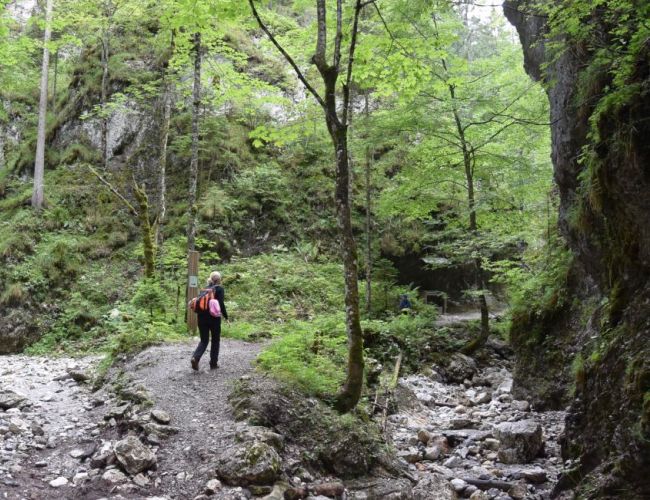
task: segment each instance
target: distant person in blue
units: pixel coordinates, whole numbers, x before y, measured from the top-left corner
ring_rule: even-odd
[[[406,314],[410,313],[412,309],[412,305],[409,299],[407,294],[402,294],[400,297],[400,302],[398,308],[401,314]]]

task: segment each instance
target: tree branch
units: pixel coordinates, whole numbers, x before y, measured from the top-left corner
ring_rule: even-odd
[[[291,56],[286,51],[278,42],[261,19],[254,5],[254,0],[248,0],[254,16],[259,26],[269,38],[273,44],[285,58],[295,71],[297,76],[306,88],[314,97],[322,108],[326,109],[325,103],[324,101],[312,85],[306,79]]]
[[[333,66],[338,74],[340,67],[341,51],[342,29],[342,0],[337,0],[337,10],[336,31],[334,53]]]
[[[343,87],[343,96],[344,100],[343,105],[343,113],[342,122],[344,126],[347,124],[350,98],[350,89],[356,44],[357,40],[359,15],[363,7],[361,0],[356,0],[355,10],[348,60],[346,81]]]
[[[313,57],[313,61],[322,74],[326,66],[327,33],[326,10],[326,0],[316,0],[317,8],[317,36],[316,51]]]
[[[131,203],[107,180],[101,175],[89,164],[85,164],[87,167],[100,181],[103,184],[120,200],[124,203],[127,208],[134,216],[139,217],[139,213]]]

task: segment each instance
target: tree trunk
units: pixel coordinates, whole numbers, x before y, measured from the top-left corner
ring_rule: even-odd
[[[369,146],[366,149],[365,179],[366,215],[365,221],[366,243],[365,273],[366,275],[366,293],[365,297],[366,305],[366,313],[369,318],[372,310],[372,235],[371,192],[371,171],[374,153]],[[365,95],[365,103],[364,112],[367,120],[369,116],[369,107],[368,92]]]
[[[102,68],[101,91],[101,107],[102,111],[101,124],[101,136],[102,164],[104,169],[106,170],[108,166],[108,117],[106,114],[106,107],[108,96],[109,70],[108,66],[109,58],[109,35],[107,30],[103,30],[101,42],[101,64]]]
[[[201,100],[201,34],[196,32],[193,39],[195,57],[194,62],[193,87],[193,100],[191,132],[191,151],[188,205],[189,203],[189,217],[187,233],[188,249],[191,251],[195,249],[196,230],[196,220],[197,208],[196,204],[198,171],[199,126],[199,115]]]
[[[472,352],[484,345],[489,336],[489,313],[486,296],[484,292],[485,288],[482,265],[480,258],[475,258],[475,281],[477,289],[481,290],[479,296],[479,302],[481,317],[481,329],[479,337],[474,342],[470,342],[465,350],[467,352]],[[471,162],[466,162],[466,168],[465,166],[467,185],[468,204],[470,212],[469,216],[470,224],[469,230],[475,235],[478,229],[476,216],[475,201],[473,174],[471,167]]]
[[[357,251],[352,228],[350,202],[351,194],[350,169],[347,143],[349,100],[352,72],[358,27],[359,14],[366,3],[356,0],[353,26],[350,39],[346,79],[342,87],[343,99],[338,113],[336,86],[340,71],[342,28],[342,0],[337,0],[336,33],[334,48],[333,65],[328,65],[326,61],[327,43],[326,37],[327,29],[326,0],[316,0],[317,26],[316,52],[312,59],[322,77],[325,89],[324,97],[311,85],[293,59],[279,43],[261,19],[256,9],[254,0],[248,0],[251,10],[259,25],[292,67],[299,79],[324,110],[326,123],[335,148],[336,160],[336,180],[335,195],[337,215],[341,238],[341,253],[344,266],[346,322],[346,329],[348,337],[348,360],[346,380],[335,402],[336,409],[341,412],[347,412],[354,408],[360,399],[363,385],[363,373],[364,369],[362,332],[360,324]]]
[[[138,203],[138,215],[140,222],[140,228],[143,245],[145,274],[145,278],[153,278],[155,270],[155,252],[154,235],[152,230],[149,212],[149,201],[144,186],[140,186],[134,181],[134,194]]]
[[[159,185],[158,222],[156,229],[156,241],[162,245],[163,234],[162,234],[166,216],[166,174],[167,152],[168,140],[171,115],[172,93],[172,85],[170,81],[166,81],[164,87],[162,121],[161,125],[160,138],[159,173]]]
[[[469,230],[474,236],[478,230],[478,226],[476,214],[474,181],[473,176],[474,171],[473,166],[474,159],[472,155],[472,151],[466,139],[465,132],[460,117],[456,108],[454,106],[453,113],[459,138],[462,148],[464,168],[467,186],[467,197],[469,213]],[[483,346],[489,337],[489,313],[486,296],[484,292],[485,288],[482,265],[479,257],[474,260],[475,268],[475,287],[481,291],[478,297],[481,317],[481,329],[479,337],[471,341],[463,348],[463,352],[470,353]],[[450,85],[449,89],[452,99],[455,99],[455,94],[454,87]]]
[[[372,307],[372,233],[371,194],[371,178],[372,152],[369,147],[366,153],[365,178],[366,212],[365,224],[366,238],[366,256],[365,263],[366,285],[366,313],[370,318]]]
[[[357,252],[351,220],[350,185],[350,176],[348,159],[347,126],[340,125],[333,129],[332,136],[336,153],[336,178],[335,197],[338,223],[341,237],[341,254],[344,266],[345,288],[346,328],[348,339],[348,352],[347,377],[344,385],[337,397],[335,406],[338,411],[343,412],[349,411],[355,407],[360,398],[363,386],[364,361],[363,352],[363,337],[360,324],[359,307],[358,276]]]
[[[4,124],[0,123],[0,172],[3,168],[4,169],[6,161],[5,152],[6,133]]]
[[[55,110],[56,102],[57,85],[58,67],[59,52],[58,47],[54,55],[54,67],[53,82],[52,89],[51,108],[53,111]]]
[[[47,107],[48,93],[48,84],[49,52],[48,45],[51,35],[51,25],[53,4],[53,0],[47,0],[46,7],[46,23],[43,41],[44,43],[40,89],[39,112],[36,152],[32,201],[32,206],[37,209],[41,209],[44,201],[44,166]]]

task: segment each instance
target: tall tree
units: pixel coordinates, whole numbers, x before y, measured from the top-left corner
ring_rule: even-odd
[[[365,164],[364,168],[365,192],[365,230],[366,234],[365,263],[366,287],[365,301],[366,303],[366,314],[370,316],[372,309],[372,272],[373,268],[372,261],[372,209],[371,205],[372,199],[372,165],[374,158],[374,152],[369,142],[365,149]],[[369,109],[369,92],[364,93],[364,115],[367,122],[370,114]]]
[[[111,0],[103,0],[101,6],[102,15],[100,40],[101,50],[101,65],[102,69],[101,88],[101,105],[102,109],[106,107],[108,100],[110,76],[109,71],[110,50],[112,29],[112,19],[115,13],[115,6]],[[109,157],[108,146],[108,127],[109,117],[104,109],[101,118],[101,144],[103,168],[107,170]]]
[[[40,89],[39,112],[37,138],[37,144],[35,162],[33,191],[32,200],[32,206],[37,209],[41,209],[44,201],[44,174],[45,152],[46,127],[48,92],[49,49],[48,45],[51,37],[51,28],[53,4],[53,0],[47,0],[46,5],[45,27],[43,39],[43,56],[41,74]]]
[[[197,190],[198,168],[199,142],[199,117],[201,102],[201,32],[196,32],[193,36],[194,66],[193,73],[192,108],[191,141],[191,155],[189,177],[189,193],[188,197],[189,209],[189,216],[187,232],[188,250],[195,250],[197,205],[196,206]]]
[[[340,248],[344,269],[346,321],[346,330],[348,338],[348,357],[346,379],[343,387],[337,397],[335,405],[340,412],[347,412],[354,408],[360,399],[363,386],[364,363],[362,330],[360,324],[358,280],[358,266],[357,249],[351,221],[350,174],[348,143],[348,131],[350,108],[350,88],[357,38],[360,14],[364,6],[369,3],[356,0],[352,17],[352,26],[349,34],[348,59],[344,68],[341,64],[343,33],[343,11],[342,0],[336,0],[336,24],[331,64],[327,57],[327,15],[326,0],[316,0],[317,28],[315,52],[311,60],[318,70],[324,87],[324,98],[307,79],[294,60],[276,39],[258,13],[254,0],[249,0],[250,7],[260,27],[294,70],[297,76],[323,110],[326,124],[334,149],[336,169],[335,197],[337,217],[341,241]],[[341,96],[337,92],[337,86],[340,75],[345,78],[341,86]]]

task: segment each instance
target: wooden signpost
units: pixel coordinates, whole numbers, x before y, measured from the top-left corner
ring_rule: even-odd
[[[198,280],[199,252],[195,251],[189,251],[188,258],[188,273],[187,296],[188,303],[193,298],[198,296],[199,286]],[[188,332],[195,333],[197,329],[197,315],[187,307],[187,322]]]

